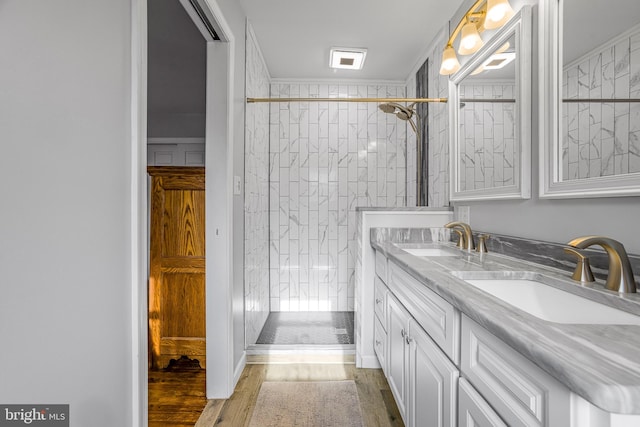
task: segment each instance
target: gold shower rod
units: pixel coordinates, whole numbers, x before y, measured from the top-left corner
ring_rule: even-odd
[[[293,102],[372,102],[379,103],[384,102],[407,103],[446,103],[448,98],[251,98],[247,97],[247,103]]]
[[[573,98],[569,99],[564,99],[561,101],[568,103],[636,103],[640,102],[640,98],[627,98],[629,99],[621,98],[608,99],[596,98]]]

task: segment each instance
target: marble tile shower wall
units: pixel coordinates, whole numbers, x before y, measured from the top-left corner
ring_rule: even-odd
[[[505,186],[514,184],[514,166],[517,154],[514,150],[515,122],[514,118],[515,110],[515,103],[467,102],[460,110],[460,156],[461,160],[460,171],[461,191]],[[460,98],[505,99],[514,99],[514,83],[494,84],[468,84],[460,86]]]
[[[343,103],[311,102],[307,103],[273,103],[270,112],[270,294],[272,311],[342,311],[354,309],[356,230],[356,206],[378,206],[387,207],[406,206],[406,123],[380,111],[375,103]],[[391,86],[290,83],[272,83],[271,97],[405,97],[405,85]]]
[[[268,196],[269,186],[269,104],[247,104],[246,113],[245,136],[245,237],[244,241],[245,255],[245,334],[246,344],[255,344],[269,313],[269,234],[268,230],[269,210],[269,200]],[[247,97],[269,97],[269,75],[252,32],[248,28],[246,51],[246,85]]]
[[[428,207],[444,207],[449,205],[449,140],[448,109],[446,103],[429,103],[428,111]],[[447,35],[443,28],[436,38],[429,56],[428,87],[429,97],[448,98],[448,77],[439,74],[442,53]]]
[[[640,103],[603,103],[562,103],[563,179],[579,179],[640,172]],[[586,55],[576,63],[564,69],[562,90],[564,99],[591,98],[640,98],[640,25],[630,35],[615,39],[604,48]]]

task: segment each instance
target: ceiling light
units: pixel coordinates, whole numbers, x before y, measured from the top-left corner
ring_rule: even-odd
[[[367,51],[366,49],[347,48],[331,48],[330,53],[330,67],[338,69],[352,69],[357,70],[362,69],[365,59]]]
[[[462,55],[468,55],[473,53],[477,51],[482,47],[483,43],[475,23],[470,21],[462,27],[461,34],[461,38],[458,50],[458,53]]]
[[[455,52],[452,45],[448,45],[445,49],[443,53],[441,66],[440,71],[440,75],[449,75],[455,73],[460,68],[460,64],[458,60]]]
[[[487,12],[484,27],[487,29],[495,29],[500,27],[506,23],[514,14],[514,12],[509,3],[508,0],[487,0]]]

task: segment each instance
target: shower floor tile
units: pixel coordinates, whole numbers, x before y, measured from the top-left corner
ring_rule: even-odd
[[[295,344],[316,344],[320,345],[337,344],[354,344],[354,312],[271,312],[255,344],[280,344],[284,345]]]

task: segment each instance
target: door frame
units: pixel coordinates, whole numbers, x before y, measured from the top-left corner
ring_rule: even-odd
[[[233,119],[235,38],[216,0],[205,0],[198,2],[212,15],[220,41],[215,42],[207,40],[207,90],[206,129],[205,146],[205,180],[211,184],[206,191],[206,227],[205,234],[207,248],[206,269],[206,317],[207,361],[206,384],[207,398],[227,398],[232,394],[234,386],[232,297],[233,287],[233,137]],[[148,203],[147,172],[147,0],[131,0],[131,88],[130,215],[131,331],[130,335],[131,419],[131,426],[148,426],[148,385],[148,312],[147,308],[148,254]]]

